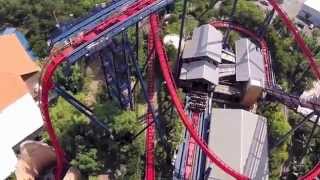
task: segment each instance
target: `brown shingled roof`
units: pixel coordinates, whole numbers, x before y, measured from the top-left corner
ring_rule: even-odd
[[[25,83],[22,78],[22,76],[34,73],[39,71],[40,69],[32,60],[25,50],[16,36],[14,34],[10,35],[6,35],[0,36],[0,111],[27,93],[28,93],[28,89]]]

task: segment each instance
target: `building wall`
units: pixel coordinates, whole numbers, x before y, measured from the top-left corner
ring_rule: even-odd
[[[188,63],[183,63],[179,79],[182,80],[204,80],[216,85],[218,84],[218,82],[219,72],[216,66],[206,61],[196,61]]]
[[[38,107],[31,95],[28,93],[23,96],[5,108],[0,111],[0,122],[2,123],[0,127],[0,138],[1,146],[0,161],[1,159],[0,168],[0,179],[5,179],[10,173],[14,171],[16,162],[15,154],[13,148],[20,142],[27,137],[31,135],[36,131],[43,126],[42,116]]]
[[[36,100],[38,96],[39,91],[38,93],[39,85],[39,81],[41,73],[39,72],[35,72],[30,74],[24,75],[23,74],[22,78],[27,86],[30,93]]]
[[[301,9],[298,15],[299,16],[303,18],[304,18],[309,15],[310,15],[310,19],[309,17],[308,20],[312,21],[310,22],[317,26],[320,26],[320,12],[315,9],[312,9],[314,8],[307,6],[309,5],[304,4]]]
[[[243,173],[255,180],[264,180],[268,179],[268,154],[267,125],[267,121],[264,117],[256,115],[246,111],[242,111],[244,119],[243,120],[242,132],[243,138],[243,145],[242,143],[243,151],[243,155],[242,164],[244,165],[243,169]]]
[[[263,87],[265,79],[265,75],[263,57],[261,52],[254,43],[252,43],[249,39],[245,38],[243,38],[237,41],[236,42],[236,80],[239,81],[246,81],[253,80],[260,81],[261,86]]]
[[[209,148],[213,150],[218,156],[235,170],[246,175],[255,180],[264,180],[268,179],[268,152],[267,129],[266,119],[253,113],[238,109],[213,109],[210,127],[209,143],[208,144]],[[211,167],[213,168],[209,176],[211,178],[219,180],[230,180],[234,178],[225,173],[213,164],[207,162],[207,167]]]

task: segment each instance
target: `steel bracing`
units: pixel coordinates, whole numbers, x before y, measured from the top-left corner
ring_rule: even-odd
[[[168,58],[162,41],[160,37],[160,31],[159,18],[156,13],[166,6],[174,2],[174,0],[142,0],[132,1],[123,0],[114,2],[108,6],[95,11],[84,18],[69,24],[68,28],[51,39],[52,50],[49,59],[44,68],[41,77],[40,100],[40,107],[51,142],[54,147],[57,158],[57,166],[55,176],[56,180],[61,180],[64,163],[66,162],[65,155],[52,125],[48,109],[49,105],[48,99],[49,95],[49,91],[54,89],[67,99],[82,112],[87,114],[90,119],[95,120],[91,112],[69,96],[63,89],[53,83],[53,75],[57,68],[64,62],[71,64],[75,63],[83,57],[91,56],[96,53],[100,55],[102,62],[107,84],[115,84],[117,91],[112,90],[112,93],[116,95],[123,106],[132,106],[132,100],[124,98],[132,95],[123,96],[121,95],[131,93],[131,83],[127,81],[131,75],[126,73],[126,77],[122,78],[125,83],[117,80],[114,66],[111,55],[107,53],[102,53],[112,38],[131,26],[135,25],[146,17],[150,17],[150,28],[148,52],[153,54],[153,48],[158,59],[163,77],[172,102],[189,135],[189,140],[186,147],[187,153],[184,174],[185,179],[191,179],[196,164],[195,159],[196,149],[199,148],[208,159],[228,174],[239,180],[249,179],[248,177],[236,171],[220,159],[207,145],[198,131],[200,114],[196,111],[191,113],[191,119],[186,112],[184,106],[177,93],[177,86],[172,72],[168,62]],[[137,63],[137,58],[131,62],[134,66],[148,104],[148,113],[146,117],[147,127],[146,150],[147,157],[146,160],[146,179],[155,179],[156,176],[154,168],[154,152],[155,130],[161,131],[160,124],[155,112],[153,101],[155,89],[154,84],[155,75],[153,66],[155,57],[152,55],[147,64],[148,70],[147,76],[148,88],[145,87],[140,67]],[[311,102],[304,102],[294,97],[282,94],[275,88],[276,84],[274,79],[270,54],[266,43],[261,37],[231,21],[215,21],[210,24],[217,28],[225,28],[238,31],[250,37],[259,43],[263,53],[266,76],[266,92],[275,97],[281,102],[290,107],[295,107],[298,105],[312,109],[317,113],[319,108]],[[269,2],[288,28],[301,49],[309,64],[315,76],[320,80],[320,73],[314,57],[311,51],[306,45],[298,31],[275,0],[268,0]],[[316,178],[320,173],[320,162],[313,169],[300,179],[305,179],[310,180]],[[119,48],[130,55],[134,54],[126,37],[125,41]],[[120,67],[123,71],[129,73],[128,67]],[[114,47],[111,49],[115,50],[118,48]]]

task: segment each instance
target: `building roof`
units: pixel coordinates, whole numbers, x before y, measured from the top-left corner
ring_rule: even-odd
[[[268,149],[267,126],[267,120],[263,117],[241,109],[217,109],[213,108],[209,133],[208,146],[211,150],[213,148],[218,156],[219,157],[235,170],[247,176],[251,179],[255,179],[264,180],[268,179]],[[209,175],[209,179],[232,179],[230,176],[217,167],[213,165],[213,169]],[[207,166],[212,165],[208,160]]]
[[[10,34],[8,35],[4,35],[0,36],[0,83],[1,81],[0,88],[0,96],[1,94],[0,103],[0,111],[7,106],[14,102],[21,97],[27,93],[28,93],[28,89],[25,83],[22,79],[22,76],[32,74],[39,71],[40,69],[31,59],[29,55],[28,55],[18,39],[15,34]]]
[[[13,103],[18,99],[27,93],[28,93],[28,89],[26,85],[20,76],[15,75],[10,73],[1,73],[0,71],[0,83],[1,81],[0,88],[0,96],[1,94],[0,103],[0,112],[6,107],[12,103]]]
[[[206,57],[207,57],[212,60],[219,63],[221,62],[222,46],[223,36],[221,32],[214,27],[208,24],[199,27],[194,30],[193,33],[192,40],[186,42],[183,54],[183,59],[201,58]]]
[[[183,63],[179,79],[182,80],[203,80],[211,84],[217,85],[219,80],[218,81],[219,75],[219,71],[216,66],[211,63],[210,63],[207,61],[196,61],[188,63]]]
[[[16,28],[10,27],[6,28],[2,33],[3,35],[7,35],[12,34],[16,32]]]
[[[32,50],[28,41],[23,33],[19,31],[15,28],[11,27],[7,27],[2,33],[1,35],[15,35],[18,39],[31,58],[34,60],[35,60],[39,59],[37,57]]]
[[[320,12],[320,1],[318,0],[306,0],[304,3],[304,5],[308,6],[313,9],[314,9],[319,12]]]
[[[4,35],[0,36],[0,60],[1,58],[0,65],[0,73],[10,73],[21,76],[33,73],[39,71],[40,69],[33,61],[27,53],[18,39],[15,34],[11,34],[7,35]]]
[[[0,153],[0,159],[4,162],[0,166],[0,179],[5,179],[15,168],[16,158],[12,148],[25,138],[37,130],[42,126],[42,117],[39,108],[29,92],[27,85],[23,79],[25,75],[32,75],[40,70],[40,69],[32,60],[19,40],[16,34],[8,34],[0,36],[0,97],[0,122],[2,123],[0,127],[0,137],[2,153]],[[9,29],[7,33],[10,33]]]

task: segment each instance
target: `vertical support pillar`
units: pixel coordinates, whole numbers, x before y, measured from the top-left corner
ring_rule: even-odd
[[[183,12],[181,22],[180,31],[179,40],[179,44],[177,54],[175,72],[175,78],[177,82],[181,69],[181,63],[182,65],[181,59],[181,55],[180,57],[181,52],[182,40],[184,32],[185,16],[186,16],[187,2],[189,0],[184,0],[183,8]]]

